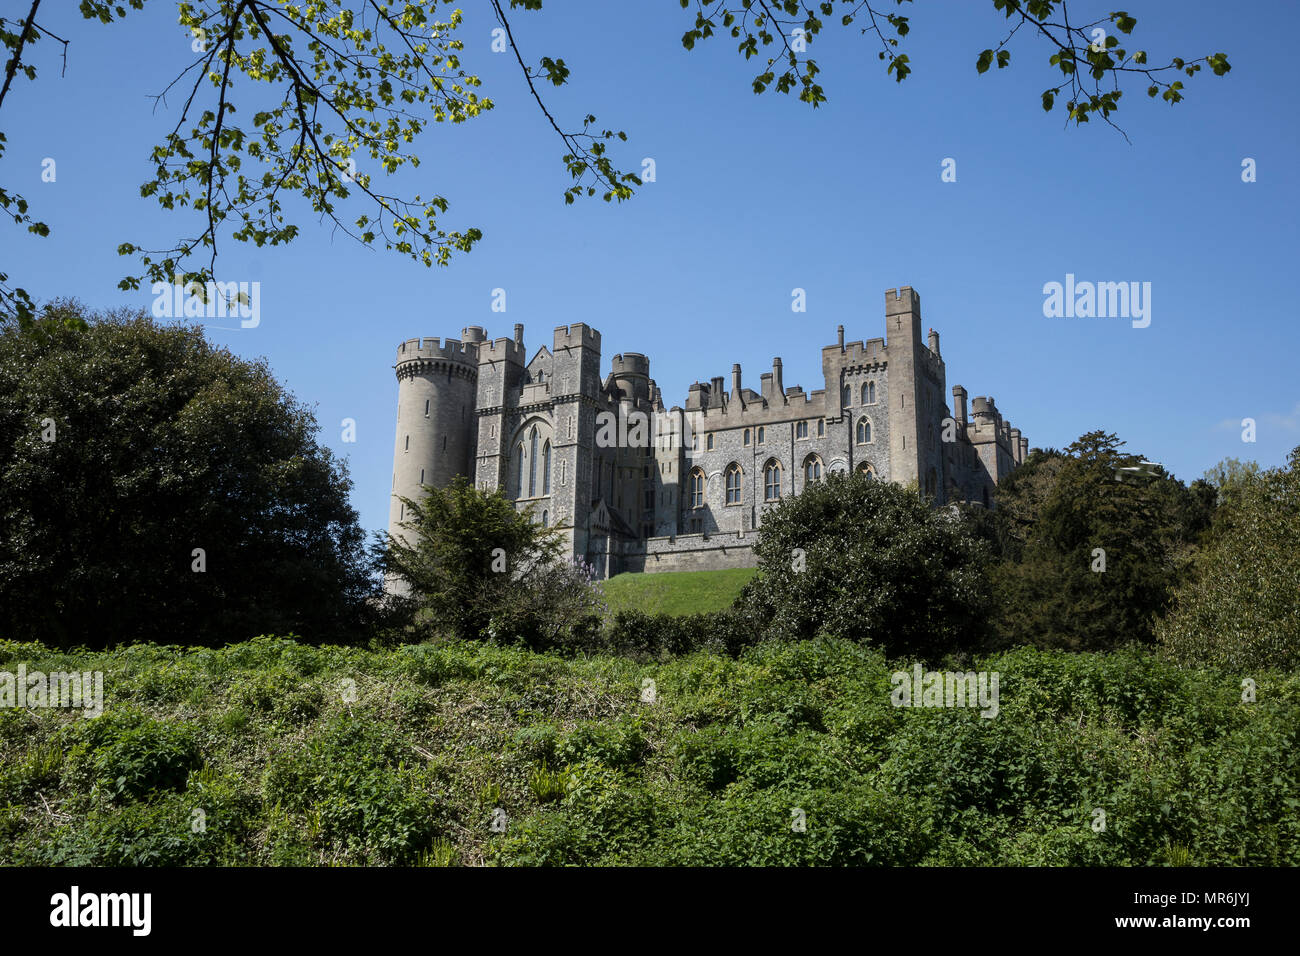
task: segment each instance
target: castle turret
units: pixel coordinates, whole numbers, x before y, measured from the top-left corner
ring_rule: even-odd
[[[911,287],[886,290],[886,319],[889,386],[889,415],[891,442],[890,455],[892,480],[904,485],[914,481],[921,488],[920,417],[918,413],[921,381],[918,368],[921,352],[921,312],[919,296]]]
[[[483,330],[472,326],[462,332],[462,340],[429,338],[408,340],[399,347],[394,368],[398,382],[398,411],[389,530],[392,535],[407,539],[401,524],[407,517],[402,497],[419,501],[424,486],[445,487],[458,475],[472,476],[475,453],[475,411],[478,370],[478,345],[473,335]]]
[[[622,391],[625,398],[635,403],[648,402],[650,397],[649,384],[649,359],[641,353],[627,352],[613,356],[612,369],[614,384]]]

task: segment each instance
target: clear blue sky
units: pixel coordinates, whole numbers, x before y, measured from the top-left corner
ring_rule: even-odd
[[[486,3],[466,2],[466,61],[498,108],[465,126],[432,128],[417,148],[424,162],[410,184],[452,200],[443,226],[484,230],[478,249],[446,269],[428,269],[317,227],[310,211],[297,209],[302,236],[288,247],[258,249],[226,240],[217,267],[219,278],[262,282],[260,327],[209,334],[242,356],[263,356],[294,393],[316,408],[324,441],[349,460],[363,526],[376,531],[386,524],[397,386],[392,371],[396,346],[410,336],[455,336],[470,323],[503,337],[522,321],[530,354],[551,339],[553,326],[581,320],[602,330],[605,370],[616,351],[645,351],[668,404],[683,404],[689,383],[743,367],[748,386],[781,355],[786,385],[821,388],[819,350],[843,323],[849,340],[883,336],[883,290],[909,284],[921,293],[925,323],[940,330],[949,383],[988,395],[1035,446],[1063,447],[1083,432],[1103,427],[1187,481],[1228,455],[1276,466],[1300,440],[1297,307],[1297,125],[1288,62],[1300,12],[1295,4],[1131,0],[1138,41],[1153,59],[1226,51],[1234,67],[1225,79],[1201,72],[1178,107],[1147,99],[1140,83],[1128,91],[1118,118],[1133,142],[1096,122],[1076,131],[1039,108],[1039,93],[1054,82],[1042,44],[1016,38],[1011,69],[977,76],[974,59],[1005,34],[989,0],[926,0],[910,5],[912,75],[901,86],[886,78],[870,38],[835,28],[813,45],[831,101],[815,112],[791,97],[749,91],[755,61],[743,63],[726,37],[685,52],[679,40],[691,17],[674,2],[549,1],[541,13],[514,12],[514,29],[527,61],[562,56],[573,72],[569,88],[547,94],[556,116],[575,125],[586,111],[630,136],[618,157],[629,170],[653,156],[658,178],[622,207],[591,200],[565,207],[561,145],[531,102],[511,57],[492,53]],[[171,2],[156,0],[111,27],[81,22],[72,3],[49,4],[48,28],[72,40],[63,79],[56,43],[40,44],[36,84],[17,80],[3,111],[9,146],[0,174],[54,230],[47,240],[0,230],[3,269],[40,299],[73,294],[91,306],[149,306],[153,297],[115,288],[132,264],[114,253],[123,240],[160,249],[197,228],[188,213],[164,213],[137,192],[149,175],[148,151],[174,121],[180,98],[154,112],[156,94],[192,57]],[[1082,280],[1151,282],[1152,324],[1139,330],[1123,319],[1045,319],[1042,286],[1069,273]],[[1071,17],[1106,14],[1109,5],[1073,3]],[[1258,443],[1241,442],[1241,418],[1258,420]],[[791,314],[792,288],[807,289],[807,314]],[[490,312],[492,288],[507,289],[507,313]],[[1258,182],[1241,182],[1242,158],[1257,160]],[[956,159],[957,183],[940,182],[942,159]],[[358,421],[357,443],[342,442],[341,419]],[[40,181],[43,158],[57,160],[57,182]],[[240,117],[253,112],[245,83]]]

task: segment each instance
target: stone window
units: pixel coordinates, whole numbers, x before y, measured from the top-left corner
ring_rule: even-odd
[[[808,421],[799,421],[796,425],[796,439],[808,439]]]
[[[820,480],[823,474],[823,461],[816,455],[810,455],[805,459],[804,466],[804,475],[805,485]]]
[[[763,444],[765,440],[765,426],[759,426],[757,430],[757,444]]]
[[[543,528],[549,527],[549,517],[547,509],[543,509],[541,517],[541,524]]]
[[[781,494],[781,464],[774,459],[770,459],[764,467],[764,494],[765,500],[770,501],[778,499]]]
[[[859,444],[866,444],[872,442],[871,427],[871,421],[864,416],[858,420],[856,428],[856,442]]]
[[[704,506],[705,478],[703,471],[698,468],[694,468],[690,474],[689,483],[692,508],[699,508]]]
[[[874,468],[869,462],[864,461],[858,465],[857,472],[866,476],[874,479],[876,475]]]
[[[425,482],[425,469],[421,469],[420,476],[420,483],[422,487]]]
[[[523,481],[524,471],[524,445],[521,441],[516,448],[516,464],[515,497],[521,499],[524,495],[524,485]]]
[[[743,430],[743,446],[750,446],[751,436],[751,430],[747,428]]]
[[[738,505],[742,503],[742,473],[739,465],[733,462],[728,468],[726,474],[726,505]]]
[[[819,419],[817,425],[817,434],[819,438],[824,437],[825,435],[825,419]]]
[[[409,434],[405,437],[405,444],[404,451],[409,452],[410,439]]]
[[[861,404],[874,404],[876,400],[875,393],[875,385],[874,381],[869,381],[861,386]]]
[[[710,451],[714,450],[714,435],[710,433],[706,435],[706,449]]]
[[[846,408],[853,404],[853,389],[846,385],[840,392],[840,404]]]
[[[549,495],[551,490],[551,446],[548,439],[544,444],[543,449],[543,495]]]
[[[536,497],[537,466],[538,432],[535,426],[530,430],[529,443],[529,452],[528,456],[530,465],[529,470],[528,497]]]
[[[424,411],[424,414],[426,418],[430,416],[430,400],[426,399]]]

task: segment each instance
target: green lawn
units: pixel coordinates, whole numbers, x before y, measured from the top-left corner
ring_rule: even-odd
[[[709,571],[658,573],[628,573],[617,575],[604,583],[604,590],[611,614],[632,610],[677,616],[721,610],[729,606],[756,572],[751,568]]]

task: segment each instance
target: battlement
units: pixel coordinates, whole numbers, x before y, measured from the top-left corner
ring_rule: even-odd
[[[976,396],[971,402],[972,416],[980,418],[997,419],[998,413],[993,398],[985,396]]]
[[[574,323],[567,326],[556,327],[554,331],[554,351],[570,348],[581,347],[592,348],[599,351],[601,343],[601,335],[599,331],[583,323]]]
[[[472,342],[462,342],[449,338],[444,342],[439,338],[415,338],[404,342],[398,347],[397,358],[398,365],[414,361],[442,361],[458,363],[473,368],[478,364],[478,346]]]
[[[920,296],[909,286],[904,286],[896,289],[888,289],[885,294],[886,304],[886,315],[889,316],[901,313],[919,312],[920,306]]]
[[[823,347],[822,352],[824,357],[828,356],[834,360],[843,355],[843,365],[848,366],[858,366],[878,364],[886,362],[885,340],[881,338],[875,338],[864,341],[857,341]]]
[[[521,365],[525,364],[525,348],[522,342],[507,338],[498,338],[489,342],[485,342],[478,346],[478,359],[480,363],[497,362],[502,361]]]

